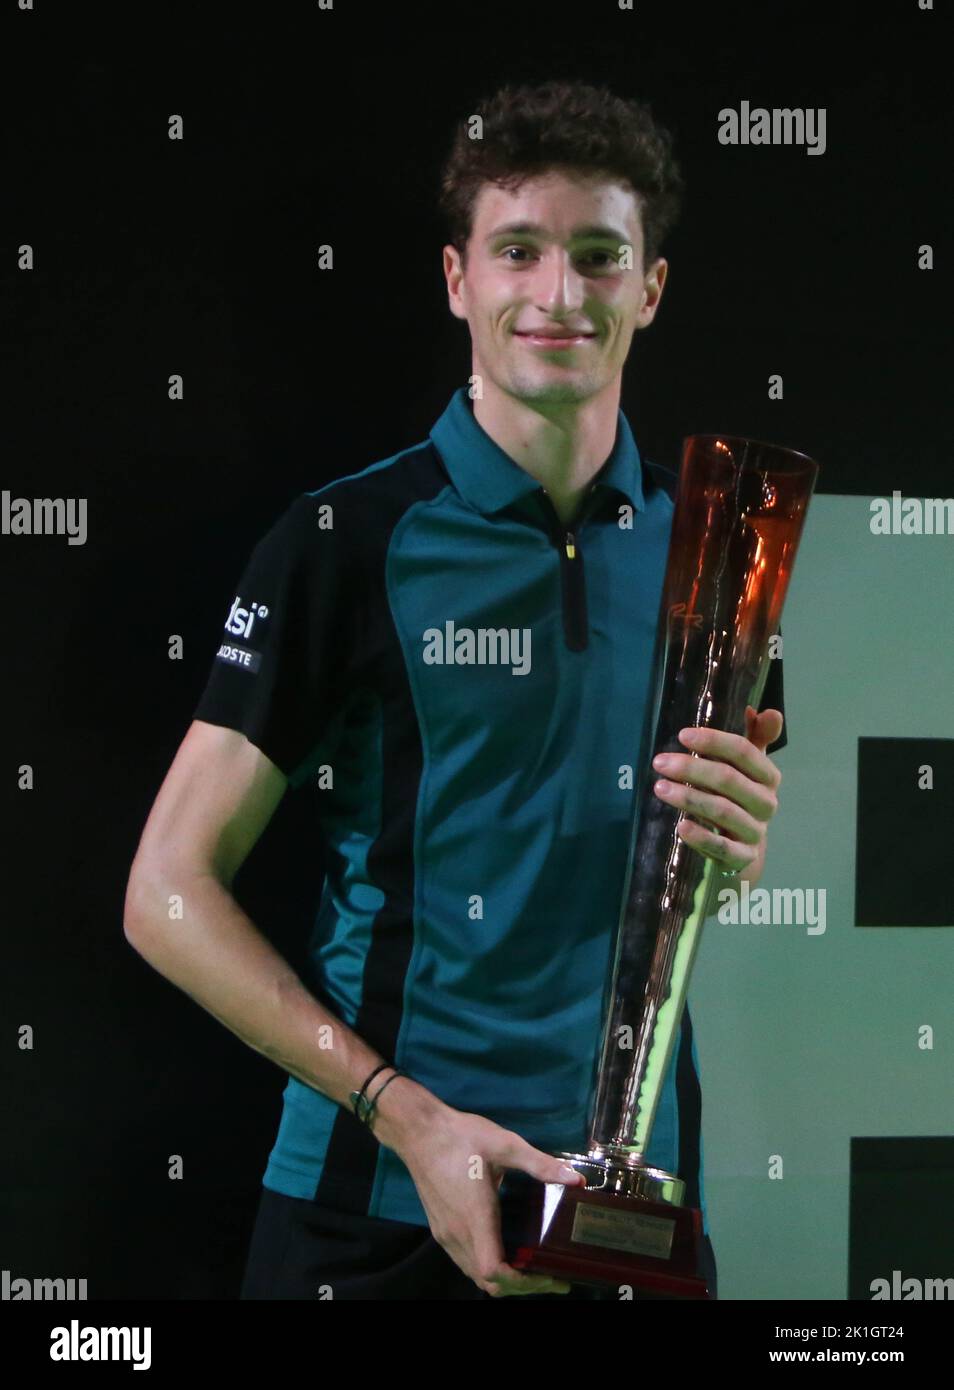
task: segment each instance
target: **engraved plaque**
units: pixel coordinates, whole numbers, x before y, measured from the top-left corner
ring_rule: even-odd
[[[579,1204],[576,1210],[571,1235],[572,1242],[591,1244],[666,1259],[670,1258],[675,1221],[666,1218],[602,1206]]]

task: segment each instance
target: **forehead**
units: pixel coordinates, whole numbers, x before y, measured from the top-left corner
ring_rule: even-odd
[[[628,240],[641,232],[640,197],[628,182],[609,175],[554,170],[528,177],[515,188],[507,190],[492,182],[482,185],[475,199],[472,228],[473,236],[482,240],[494,235],[496,230],[515,222],[537,223],[552,236],[565,240],[599,226],[622,232]]]

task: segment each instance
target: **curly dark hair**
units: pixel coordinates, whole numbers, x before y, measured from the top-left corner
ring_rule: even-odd
[[[465,262],[477,194],[483,184],[490,181],[511,192],[528,176],[557,168],[604,173],[628,181],[639,199],[644,240],[644,268],[656,260],[663,240],[678,219],[684,196],[684,180],[672,153],[672,136],[656,122],[647,104],[617,96],[607,88],[576,81],[550,81],[534,86],[506,86],[479,101],[475,114],[482,118],[482,138],[470,138],[471,115],[460,119],[441,173],[438,207],[445,220],[450,240]]]

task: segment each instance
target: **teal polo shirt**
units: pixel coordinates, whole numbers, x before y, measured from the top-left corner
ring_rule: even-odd
[[[619,411],[615,443],[569,527],[561,524],[545,491],[476,422],[466,387],[459,388],[425,441],[297,498],[255,547],[230,597],[225,630],[194,718],[241,730],[297,786],[315,787],[328,869],[309,945],[309,988],[378,1052],[454,1108],[483,1115],[549,1152],[584,1149],[605,978],[620,908],[639,771],[636,766],[649,705],[653,646],[673,513],[674,472],[641,460],[626,417]],[[358,1213],[426,1225],[426,1216],[407,1168],[343,1107],[291,1076],[284,1090],[282,1118],[263,1179],[266,1188]],[[687,1008],[659,1104],[647,1159],[685,1179],[687,1202],[705,1209],[698,1058]],[[775,662],[762,704],[781,706],[781,662]]]

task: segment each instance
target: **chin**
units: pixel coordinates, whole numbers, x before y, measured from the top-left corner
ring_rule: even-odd
[[[523,399],[542,403],[565,404],[588,399],[596,393],[597,387],[589,380],[558,380],[545,381],[520,379],[514,382],[513,393]]]

